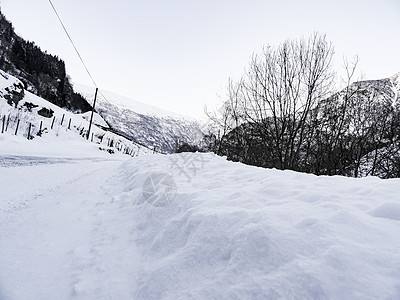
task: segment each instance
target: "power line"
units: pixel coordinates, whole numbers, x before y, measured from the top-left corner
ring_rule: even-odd
[[[61,19],[54,5],[51,0],[49,0],[49,2],[59,21],[63,29],[72,45],[80,60],[86,71],[93,83],[96,88],[98,88],[98,87],[95,81],[88,68],[73,41],[69,33]],[[103,97],[106,102],[109,102],[107,98],[107,96],[106,98],[100,89],[98,91],[101,96]]]
[[[64,31],[72,45],[86,71],[93,83],[96,89],[95,95],[92,112],[89,128],[88,135],[87,133],[87,138],[89,138],[90,128],[92,121],[94,109],[96,101],[97,91],[102,96],[106,102],[110,102],[104,95],[98,87],[95,81],[88,68],[73,41],[69,33],[61,19],[56,9],[51,0],[49,0],[50,5],[52,6],[53,10],[57,17]]]
[[[61,19],[56,9],[51,0],[49,0],[49,2],[53,9],[63,29],[76,52],[85,69],[92,81],[95,87],[97,88],[97,85],[83,59],[79,52],[66,28]]]

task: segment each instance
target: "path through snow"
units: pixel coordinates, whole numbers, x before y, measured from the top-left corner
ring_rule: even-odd
[[[116,209],[120,210],[113,201],[113,192],[108,184],[122,160],[111,161],[103,160],[91,161],[40,159],[36,160],[23,158],[20,162],[29,161],[27,165],[10,168],[0,168],[1,195],[0,204],[0,299],[130,299],[135,287],[135,270],[137,258],[132,232],[133,218],[124,218],[126,224],[118,224]],[[41,164],[46,161],[52,164]]]

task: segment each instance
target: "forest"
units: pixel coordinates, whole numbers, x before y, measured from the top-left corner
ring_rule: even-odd
[[[34,42],[27,41],[20,37],[16,34],[11,22],[6,19],[4,15],[0,12],[0,69],[20,79],[25,84],[25,89],[59,106],[74,112],[85,112],[91,110],[91,105],[87,102],[85,98],[78,93],[75,93],[70,79],[66,72],[64,61],[58,57],[41,50]]]

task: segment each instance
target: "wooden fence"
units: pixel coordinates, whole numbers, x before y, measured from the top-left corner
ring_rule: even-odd
[[[35,136],[40,137],[47,132],[61,128],[72,131],[76,131],[82,138],[86,139],[88,130],[82,124],[74,125],[72,118],[69,118],[68,122],[66,122],[65,114],[58,118],[54,116],[48,120],[40,120],[40,124],[38,120],[27,120],[29,114],[15,114],[10,113],[1,115],[1,134],[9,133],[7,134],[21,135],[25,137],[29,140],[32,140]],[[111,153],[118,151],[131,156],[138,156],[141,147],[131,140],[132,145],[128,146],[119,139],[111,136],[105,137],[108,131],[102,129],[102,134],[91,132],[89,141],[101,145],[108,147],[106,148],[99,147],[101,150],[105,150]],[[128,138],[122,137],[128,141]]]

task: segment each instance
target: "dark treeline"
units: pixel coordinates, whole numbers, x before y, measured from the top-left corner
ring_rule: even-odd
[[[91,106],[80,94],[73,92],[73,87],[67,74],[66,75],[65,64],[59,57],[45,53],[33,42],[26,41],[17,35],[16,35],[11,22],[6,19],[4,15],[0,12],[0,68],[21,80],[25,84],[25,89],[61,107],[63,107],[75,112],[85,112],[91,110]]]
[[[400,177],[400,105],[396,98],[394,79],[389,79],[351,83],[358,62],[346,63],[347,79],[346,87],[340,92],[332,93],[335,78],[331,63],[334,51],[331,43],[327,42],[325,36],[316,33],[308,39],[288,41],[276,48],[267,47],[259,54],[253,55],[245,75],[237,81],[230,80],[228,91],[228,99],[219,111],[209,115],[217,129],[217,133],[207,135],[206,143],[211,150],[232,160],[263,167],[294,170],[322,175],[343,175],[356,177],[374,175],[384,178]]]

